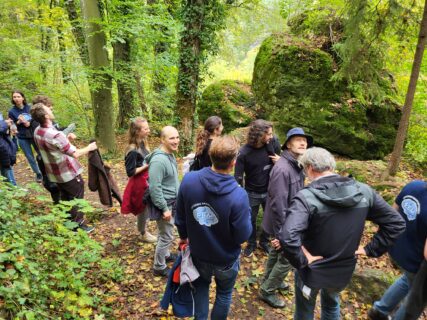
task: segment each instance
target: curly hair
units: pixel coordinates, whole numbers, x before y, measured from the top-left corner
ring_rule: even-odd
[[[53,105],[52,100],[48,97],[44,95],[37,95],[33,98],[32,103],[34,104],[41,103],[48,107],[51,107]]]
[[[269,122],[261,119],[257,119],[250,124],[250,127],[247,136],[247,144],[253,147],[258,147],[262,144],[261,140],[266,132],[267,133],[268,129],[272,128],[272,124]]]
[[[200,131],[197,136],[196,143],[196,155],[200,155],[203,151],[211,134],[213,134],[215,130],[215,129],[219,128],[222,124],[222,121],[220,117],[216,116],[211,116],[205,121],[204,126],[204,130]]]
[[[139,141],[138,137],[138,133],[141,127],[141,124],[148,121],[146,119],[141,117],[137,117],[137,118],[131,120],[129,127],[128,134],[128,147],[126,153],[126,155],[129,151],[138,149],[141,143],[142,142],[147,150],[150,151],[150,149],[147,141],[145,138],[141,141]]]

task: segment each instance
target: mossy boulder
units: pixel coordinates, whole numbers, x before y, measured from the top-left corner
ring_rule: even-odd
[[[347,290],[357,296],[357,301],[360,301],[364,303],[372,303],[377,300],[379,300],[387,289],[394,281],[395,277],[380,270],[376,269],[363,269],[357,268],[353,274],[351,281],[348,286]]]
[[[330,54],[310,45],[308,41],[298,40],[289,35],[281,34],[274,34],[263,42],[255,61],[252,88],[261,117],[267,118],[277,123],[278,130],[284,132],[295,126],[302,127],[314,137],[315,145],[324,147],[336,153],[359,159],[379,159],[391,152],[396,134],[401,112],[394,103],[370,104],[364,104],[354,98],[344,82],[330,80],[336,69],[336,64]]]
[[[225,132],[230,132],[236,128],[248,125],[253,120],[257,117],[255,106],[255,101],[249,84],[237,81],[229,80],[222,80],[208,86],[204,91],[201,99],[198,105],[198,113],[200,122],[203,123],[209,116],[216,115],[222,118]]]

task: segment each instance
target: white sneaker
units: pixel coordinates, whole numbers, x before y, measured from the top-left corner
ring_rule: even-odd
[[[142,241],[145,242],[149,243],[153,243],[157,242],[157,237],[153,235],[147,231],[142,235]]]

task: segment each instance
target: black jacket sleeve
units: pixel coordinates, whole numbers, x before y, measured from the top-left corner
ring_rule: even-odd
[[[379,226],[378,230],[371,241],[364,248],[368,256],[374,257],[378,257],[385,253],[387,250],[394,242],[400,234],[404,232],[406,225],[404,220],[398,212],[393,208],[380,196],[376,192],[372,190],[373,196],[373,204],[368,214],[367,219],[373,222]]]
[[[282,228],[279,239],[284,255],[295,268],[299,269],[308,265],[308,261],[301,248],[302,246],[302,235],[308,227],[310,214],[310,210],[308,205],[305,200],[303,195],[297,194],[292,201],[287,213],[283,228]]]
[[[273,231],[274,238],[278,238],[282,229],[285,215],[288,208],[289,202],[288,204],[289,192],[290,178],[285,172],[281,171],[276,172],[275,168],[274,166],[270,176],[270,178],[268,190],[268,194],[270,202],[271,210],[271,215]]]
[[[137,166],[137,161],[138,153],[135,151],[129,151],[125,158],[125,165],[127,176],[130,177],[134,176]]]
[[[238,157],[236,161],[235,169],[234,170],[234,176],[237,182],[240,186],[243,186],[244,168],[244,159],[245,157],[243,153],[241,152]]]

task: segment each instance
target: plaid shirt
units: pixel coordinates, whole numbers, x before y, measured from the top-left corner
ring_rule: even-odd
[[[45,166],[46,172],[50,181],[58,183],[65,183],[70,181],[83,172],[83,170],[79,163],[72,155],[76,151],[76,147],[71,144],[63,132],[59,131],[52,125],[51,126],[45,127],[38,126],[34,132],[34,139],[39,148],[42,159]]]

